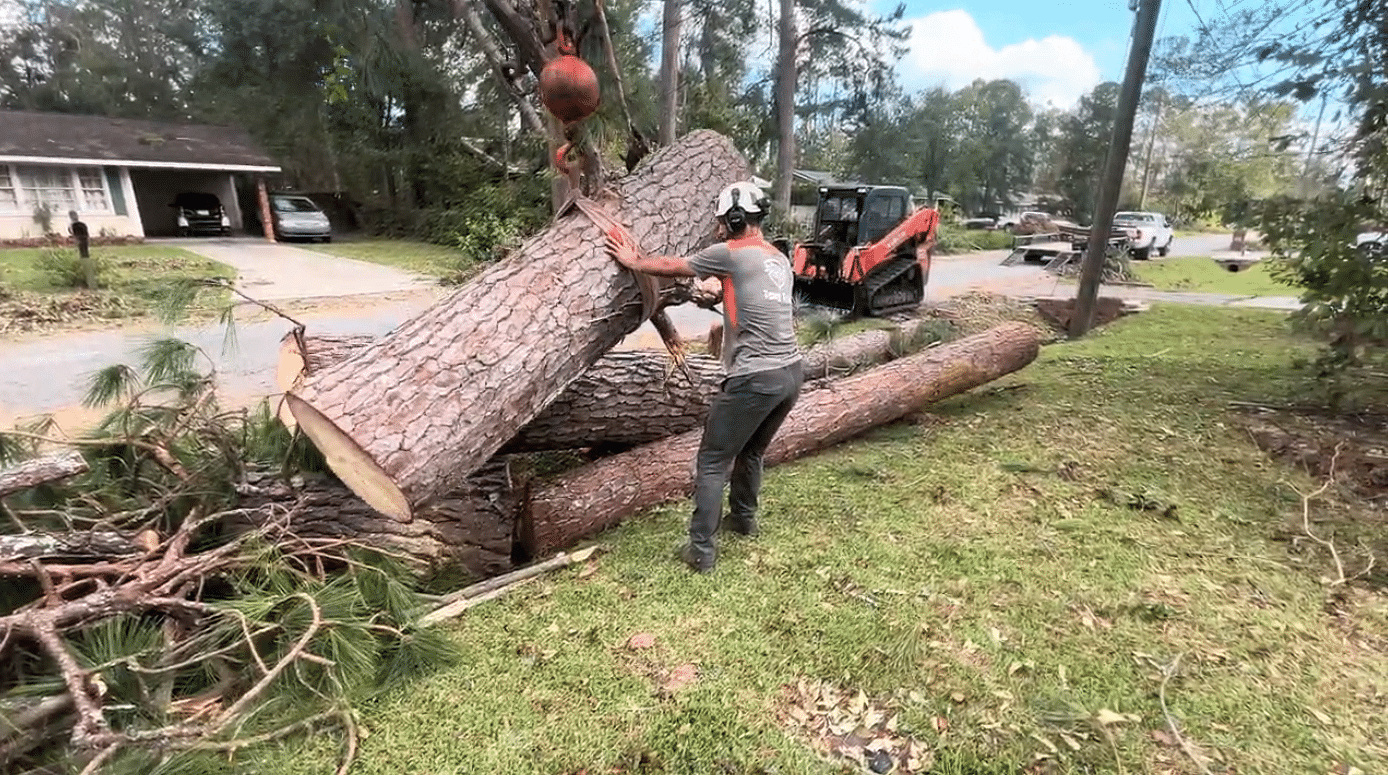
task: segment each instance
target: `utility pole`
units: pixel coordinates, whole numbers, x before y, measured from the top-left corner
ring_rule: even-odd
[[[1129,153],[1137,106],[1141,93],[1155,33],[1161,0],[1140,0],[1135,21],[1133,39],[1123,85],[1120,94],[1110,146],[1099,188],[1097,203],[1069,332],[1075,338],[1082,336],[1092,327],[1096,301],[1106,257],[1106,250]]]

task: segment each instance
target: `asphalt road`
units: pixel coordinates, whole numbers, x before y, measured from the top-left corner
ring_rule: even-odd
[[[234,342],[227,343],[224,327],[213,323],[168,328],[151,323],[117,330],[53,333],[0,342],[0,424],[7,425],[18,417],[62,410],[82,419],[91,415],[71,412],[80,402],[92,373],[114,363],[138,364],[140,348],[153,338],[174,336],[200,346],[215,362],[222,394],[229,403],[247,403],[276,391],[272,378],[281,338],[291,329],[291,323],[274,317],[236,324]],[[291,253],[277,253],[278,258],[298,261],[303,267],[284,272],[286,287],[303,287],[311,278],[315,296],[341,296],[309,305],[285,304],[315,334],[385,334],[444,295],[440,289],[401,290],[420,287],[415,277],[362,271],[346,286],[336,287],[323,281],[322,265]],[[1020,296],[1069,295],[1073,288],[1037,266],[1001,266],[1007,251],[994,251],[937,259],[932,269],[926,300],[940,300],[973,290]],[[703,339],[717,314],[688,305],[670,309],[672,318],[686,339]],[[1105,292],[1133,298],[1215,304],[1241,304],[1244,300],[1200,294],[1174,294],[1127,288],[1105,288]],[[1228,235],[1177,238],[1172,255],[1205,255],[1228,248]],[[623,347],[660,347],[659,339],[648,323],[623,342]],[[392,293],[352,296],[377,281]],[[235,251],[218,250],[218,259],[238,264]],[[1258,306],[1286,308],[1288,300],[1255,301]],[[255,248],[246,254],[259,262],[268,257]]]

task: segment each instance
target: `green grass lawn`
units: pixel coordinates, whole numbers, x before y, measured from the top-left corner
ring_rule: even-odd
[[[478,269],[457,250],[427,242],[395,239],[371,238],[351,241],[338,241],[328,244],[304,245],[309,249],[341,257],[381,264],[436,277],[447,277],[473,273]]]
[[[32,320],[36,309],[47,324],[79,319],[137,317],[155,311],[168,296],[170,287],[183,281],[218,277],[235,279],[236,273],[232,267],[172,246],[126,245],[91,248],[91,255],[98,268],[99,292],[79,294],[77,284],[69,278],[81,276],[78,256],[74,248],[0,249],[0,288],[6,297],[0,317],[12,317],[18,320]],[[213,305],[228,297],[225,290],[200,291],[198,306]]]
[[[1133,263],[1134,270],[1142,281],[1151,283],[1161,290],[1227,294],[1241,296],[1298,296],[1300,290],[1280,283],[1270,276],[1265,262],[1260,262],[1237,272],[1231,272],[1208,257],[1180,257]]]
[[[1386,771],[1388,603],[1377,593],[1355,589],[1340,599],[1341,616],[1328,615],[1324,557],[1276,540],[1300,515],[1301,501],[1283,482],[1310,490],[1312,481],[1258,451],[1230,412],[1229,401],[1293,402],[1307,386],[1288,364],[1309,349],[1275,313],[1159,305],[1076,342],[1048,346],[1032,366],[998,383],[940,404],[933,414],[879,429],[861,440],[768,472],[760,539],[726,538],[716,573],[694,577],[669,556],[685,527],[687,504],[660,509],[600,537],[607,550],[593,565],[543,577],[448,624],[464,654],[455,665],[362,709],[365,738],[352,773],[846,773],[816,752],[823,715],[846,733],[861,723],[893,728],[892,741],[915,741],[918,762],[935,761],[934,773],[1197,773],[1167,728],[1160,695],[1209,771],[1273,775]],[[327,734],[271,750],[264,773],[330,772],[341,742]],[[636,634],[653,635],[653,647],[632,648]]]
[[[178,247],[142,245],[92,247],[91,253],[100,268],[99,280],[104,288],[144,298],[157,296],[167,282],[215,277],[235,277],[235,271],[227,265],[202,257]],[[0,283],[15,290],[43,293],[57,293],[72,290],[44,268],[44,256],[50,250],[41,248],[21,248],[17,249],[0,249]],[[78,259],[74,248],[59,248],[64,262],[75,263]]]

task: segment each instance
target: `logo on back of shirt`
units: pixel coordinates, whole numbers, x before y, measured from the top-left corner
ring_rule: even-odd
[[[790,304],[791,298],[788,289],[791,283],[791,273],[788,263],[782,258],[765,258],[764,263],[764,269],[770,283],[775,286],[776,291],[764,290],[763,295],[766,300]]]

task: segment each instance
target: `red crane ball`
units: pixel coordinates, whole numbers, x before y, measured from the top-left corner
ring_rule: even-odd
[[[546,64],[540,73],[539,86],[541,100],[547,109],[562,122],[569,123],[587,118],[595,112],[600,102],[599,87],[596,73],[588,64],[578,57],[570,55],[561,55]]]

